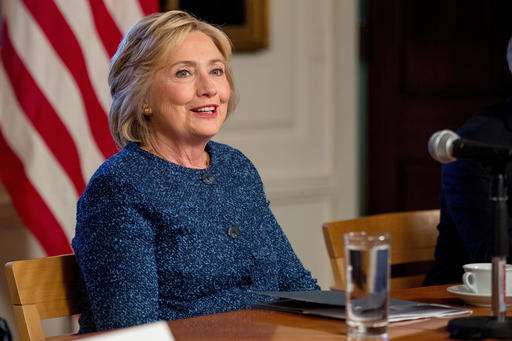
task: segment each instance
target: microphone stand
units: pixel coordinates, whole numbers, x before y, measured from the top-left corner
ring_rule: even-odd
[[[507,203],[506,168],[508,161],[499,161],[491,164],[492,174],[490,197],[493,217],[492,219],[494,236],[494,254],[492,258],[492,308],[493,316],[475,316],[459,318],[450,320],[448,324],[448,329],[451,338],[468,339],[487,338],[512,339],[512,318],[506,316],[506,260],[509,250],[509,241],[507,221],[508,217]]]

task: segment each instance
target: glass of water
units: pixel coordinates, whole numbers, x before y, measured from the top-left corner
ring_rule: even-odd
[[[348,332],[349,336],[357,338],[359,336],[366,338],[387,339],[388,312],[390,263],[390,236],[386,234],[378,235],[370,235],[364,232],[353,232],[344,234],[346,287],[346,305]]]

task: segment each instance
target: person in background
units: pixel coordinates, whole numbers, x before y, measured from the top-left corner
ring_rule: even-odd
[[[239,151],[231,147],[211,140],[220,130],[226,118],[235,109],[236,95],[230,66],[231,50],[230,41],[222,31],[181,11],[172,11],[148,16],[133,26],[125,36],[112,60],[109,78],[112,100],[109,119],[112,134],[121,150],[109,159],[96,171],[78,202],[76,232],[72,243],[83,282],[84,299],[80,321],[80,333],[124,327],[161,320],[171,320],[244,308],[270,300],[256,292],[318,289],[317,282],[300,262],[270,209],[260,177],[250,160]]]
[[[438,228],[439,234],[436,247],[434,268],[428,274],[424,284],[430,285],[461,282],[464,264],[490,262],[493,255],[493,240],[492,215],[490,197],[491,174],[489,170],[476,161],[466,160],[459,160],[442,166],[441,216]],[[503,102],[487,108],[467,121],[461,128],[457,130],[457,134],[463,138],[492,144],[512,146],[512,98]],[[507,171],[508,199],[512,199],[512,168],[508,167]],[[512,38],[508,42],[507,59],[509,68],[512,73]],[[509,212],[508,224],[509,238],[512,237],[512,221]],[[508,262],[512,261],[509,254]],[[512,252],[512,244],[510,250]]]

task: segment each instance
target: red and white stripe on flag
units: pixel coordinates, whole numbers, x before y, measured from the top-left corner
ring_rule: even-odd
[[[117,150],[109,132],[107,116],[111,101],[107,81],[109,60],[115,52],[124,32],[143,16],[158,11],[158,0],[2,0],[1,4],[0,75],[0,177],[20,217],[49,255],[53,255],[71,252],[70,243],[75,227],[76,203],[88,180],[102,161]]]

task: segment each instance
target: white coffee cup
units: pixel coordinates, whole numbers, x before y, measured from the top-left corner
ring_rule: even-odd
[[[473,263],[471,264],[467,264],[463,266],[465,272],[463,275],[462,280],[465,287],[472,292],[479,295],[491,295],[492,287],[492,263]],[[507,296],[512,296],[512,265],[508,264],[506,266],[506,290]]]

